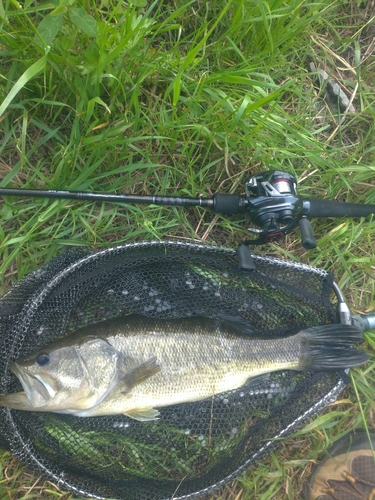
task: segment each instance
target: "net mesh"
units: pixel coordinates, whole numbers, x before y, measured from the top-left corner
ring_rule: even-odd
[[[160,408],[160,419],[142,423],[124,416],[85,418],[49,413],[24,412],[0,408],[0,437],[21,461],[62,488],[80,495],[99,498],[154,500],[164,498],[192,498],[208,493],[229,481],[269,451],[274,444],[274,438],[288,435],[309,417],[334,399],[345,384],[337,373],[302,373],[281,371],[271,374],[270,378],[203,401]],[[43,268],[32,273],[14,286],[0,300],[0,381],[2,394],[20,391],[20,384],[8,368],[11,362],[82,326],[131,313],[158,318],[176,318],[197,315],[215,318],[219,314],[240,316],[250,323],[256,335],[283,335],[292,327],[306,327],[336,321],[330,299],[333,277],[325,271],[304,265],[253,254],[255,271],[240,270],[235,250],[183,242],[146,242],[119,246],[95,253],[77,249],[63,253]]]

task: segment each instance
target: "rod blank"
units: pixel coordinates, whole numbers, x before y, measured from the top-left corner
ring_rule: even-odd
[[[28,189],[6,188],[0,188],[0,195],[5,196],[32,197],[44,198],[61,199],[82,200],[100,202],[122,203],[139,204],[137,203],[146,204],[166,205],[179,206],[200,206],[213,209],[214,203],[213,199],[197,198],[190,198],[170,196],[148,196],[124,194],[114,194],[92,193],[81,192],[61,190],[40,190]]]

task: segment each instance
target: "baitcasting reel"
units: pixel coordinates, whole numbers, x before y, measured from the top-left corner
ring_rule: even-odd
[[[306,216],[309,212],[309,201],[303,201],[296,193],[297,182],[294,176],[288,173],[280,171],[266,171],[251,177],[246,183],[245,188],[247,207],[251,220],[262,229],[248,228],[249,231],[257,235],[257,239],[246,242],[249,244],[262,244],[277,240],[289,233],[299,223],[302,237],[302,244],[305,248],[310,249],[315,248],[317,244],[313,235],[311,225]]]
[[[39,197],[46,198],[84,200],[102,202],[131,204],[135,203],[178,206],[199,206],[211,209],[216,213],[231,214],[248,213],[253,224],[261,229],[250,227],[250,232],[258,237],[244,241],[244,245],[260,245],[278,240],[290,232],[298,225],[301,232],[302,245],[307,249],[315,248],[317,244],[313,235],[309,219],[316,217],[364,217],[371,214],[375,214],[375,205],[349,203],[311,198],[304,198],[297,195],[296,190],[297,183],[294,176],[286,172],[276,170],[262,172],[251,177],[245,184],[245,195],[216,193],[212,198],[190,198],[171,196],[149,196],[122,194],[113,194],[66,191],[60,190],[39,190],[0,188],[0,195],[6,196]]]

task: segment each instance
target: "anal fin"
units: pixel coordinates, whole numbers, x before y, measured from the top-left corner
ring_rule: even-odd
[[[136,420],[141,421],[149,421],[156,420],[159,414],[159,411],[154,408],[150,407],[145,407],[143,408],[136,408],[130,409],[124,412],[125,415]]]

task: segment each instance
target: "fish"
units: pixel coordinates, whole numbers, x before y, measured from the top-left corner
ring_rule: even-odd
[[[361,365],[369,359],[368,354],[354,347],[362,338],[362,331],[354,325],[328,324],[297,330],[291,330],[290,335],[279,338],[251,335],[243,327],[244,321],[233,321],[196,316],[177,319],[157,319],[135,315],[130,315],[87,326],[34,352],[11,364],[10,368],[20,381],[24,391],[0,396],[0,405],[19,410],[62,413],[83,417],[96,417],[122,414],[139,421],[149,421],[158,418],[160,408],[172,405],[200,401],[248,385],[253,380],[277,370],[316,371],[340,370]]]

